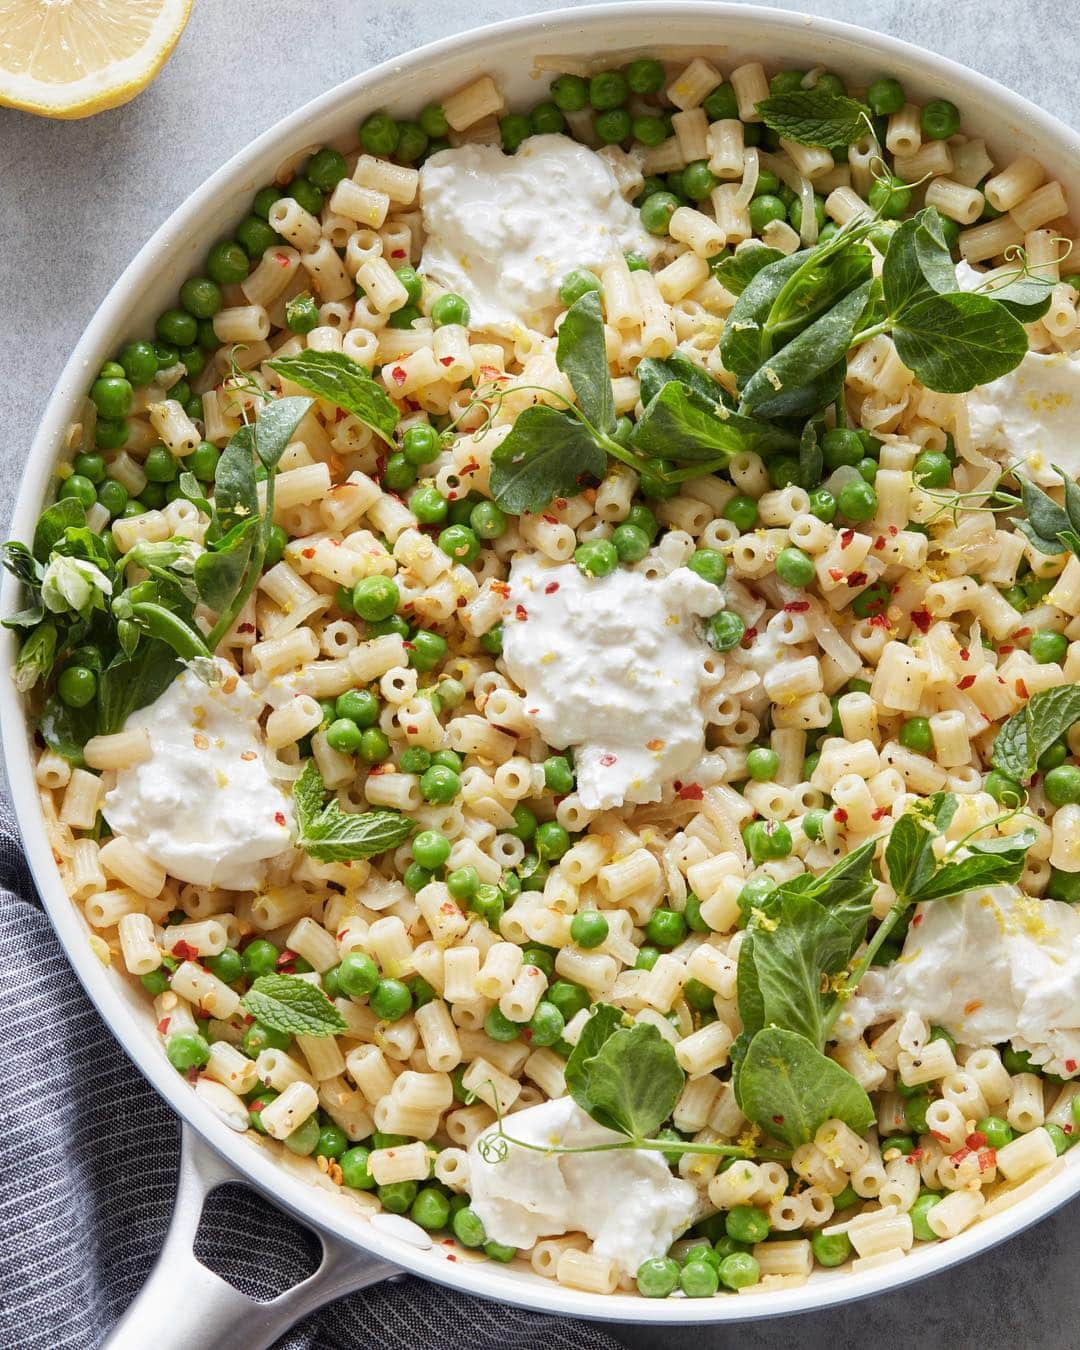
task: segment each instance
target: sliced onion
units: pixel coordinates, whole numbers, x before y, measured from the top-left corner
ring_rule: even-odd
[[[818,227],[816,217],[814,187],[810,180],[800,175],[799,182],[799,191],[801,202],[801,215],[800,236],[804,244],[809,247],[817,243],[818,235]]]
[[[740,208],[747,207],[753,196],[757,185],[759,174],[759,153],[757,148],[751,147],[743,151],[744,171],[741,183],[734,197],[735,204]]]

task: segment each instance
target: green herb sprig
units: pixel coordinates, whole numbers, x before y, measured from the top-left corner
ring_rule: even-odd
[[[326,800],[326,789],[314,759],[308,760],[293,789],[293,803],[297,821],[297,845],[315,859],[323,862],[346,861],[368,858],[394,848],[408,838],[416,826],[416,821],[395,811],[382,809],[359,813],[345,812],[334,797]]]

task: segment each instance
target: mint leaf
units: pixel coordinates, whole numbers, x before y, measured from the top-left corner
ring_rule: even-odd
[[[1002,725],[995,740],[990,761],[995,768],[1022,783],[1028,782],[1036,772],[1038,758],[1080,719],[1080,684],[1070,684],[1038,692]]]
[[[360,813],[345,812],[333,797],[323,806],[324,784],[314,760],[309,760],[292,790],[298,830],[297,845],[316,860],[325,862],[364,859],[394,848],[408,837],[417,824],[414,820],[395,811],[381,809]]]
[[[971,856],[939,867],[932,877],[914,892],[912,899],[916,903],[950,898],[970,890],[993,885],[1016,884],[1024,869],[1028,849],[1036,842],[1037,836],[1033,829],[1027,828],[1014,835],[982,842],[972,841],[967,846]]]
[[[961,393],[990,382],[1016,368],[1028,350],[1028,337],[1021,323],[996,301],[971,293],[955,292],[943,295],[935,294],[910,305],[892,318],[891,329],[898,356],[927,388],[946,393]]]
[[[320,1037],[332,1036],[348,1029],[340,1013],[322,990],[300,977],[275,974],[268,974],[258,977],[240,1000],[241,1007],[264,1025],[287,1034]]]
[[[607,455],[585,426],[572,414],[544,405],[536,405],[525,409],[517,418],[510,433],[493,452],[490,482],[492,496],[499,506],[513,514],[543,512],[555,497],[577,495],[588,478],[601,479],[606,471]]]
[[[343,353],[308,350],[293,356],[277,358],[268,363],[277,373],[311,393],[336,405],[359,419],[388,444],[393,445],[393,435],[398,419],[397,408],[385,390],[373,380],[367,369]]]
[[[739,1103],[743,1113],[769,1135],[781,1138],[793,1147],[808,1143],[825,1120],[839,1118],[861,1135],[873,1125],[876,1115],[865,1091],[848,1072],[796,1032],[780,1028],[766,1027],[753,1036],[740,1065],[738,1083]]]
[[[559,329],[556,356],[556,365],[570,380],[582,413],[596,431],[607,435],[613,431],[616,419],[613,393],[604,338],[604,328],[598,291],[591,291],[583,295],[569,308]]]
[[[853,98],[818,88],[809,88],[773,95],[757,103],[757,109],[766,125],[780,136],[800,144],[830,148],[851,145],[872,129],[868,106]]]

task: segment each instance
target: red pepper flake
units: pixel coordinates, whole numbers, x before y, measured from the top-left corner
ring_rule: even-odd
[[[402,248],[392,249],[391,256],[395,258],[401,258],[407,256],[406,251]]]
[[[391,378],[399,387],[404,384],[407,378],[407,374],[402,366],[398,365],[391,369]]]
[[[1010,644],[1002,644],[998,649],[999,656],[1004,656],[1009,654],[1016,649]]]
[[[199,954],[196,948],[191,945],[183,939],[175,944],[171,950],[173,955],[183,961],[191,960],[192,961],[197,960]]]
[[[416,735],[419,729],[417,725],[407,725],[405,729],[408,735]]]
[[[965,648],[961,648],[959,653],[962,661],[967,661],[970,659],[970,653],[969,649]]]
[[[996,1165],[996,1150],[991,1148],[980,1150],[978,1157],[980,1171],[986,1171]]]
[[[748,628],[740,641],[740,646],[744,649],[749,649],[758,634],[756,627]]]
[[[283,812],[279,811],[275,812],[274,819],[277,824],[283,828],[286,824],[286,818]]]
[[[275,253],[275,259],[280,266],[286,268],[290,266],[288,257],[279,251]]]
[[[948,1136],[941,1132],[937,1131],[930,1131],[931,1135],[941,1143],[948,1143]]]
[[[1076,1071],[1077,1067],[1077,1060],[1071,1058],[1064,1061],[1064,1066],[1069,1074]]]
[[[868,621],[870,625],[887,629],[889,626],[889,622],[886,616],[882,612],[871,616]]]
[[[986,1146],[988,1141],[986,1136],[982,1131],[975,1130],[965,1138],[965,1145],[974,1152]]]
[[[917,913],[913,918],[910,926],[915,927],[920,925],[923,917],[921,913]]]
[[[277,968],[280,969],[286,966],[291,966],[297,958],[297,953],[285,947],[279,954],[275,963]]]
[[[559,524],[557,517],[548,513],[543,513],[541,519],[550,524]]]
[[[844,580],[845,574],[842,568],[832,567],[828,569],[830,578],[835,582],[838,583]]]
[[[1025,682],[1023,678],[1017,678],[1014,687],[1017,695],[1025,700],[1029,698],[1029,693]]]
[[[703,799],[703,789],[701,785],[695,783],[691,783],[679,788],[677,792],[677,799],[697,801]]]
[[[600,756],[600,764],[604,767],[609,767],[613,765],[617,762],[617,756],[609,753],[606,753]]]
[[[1018,638],[1027,637],[1032,631],[1029,625],[1015,630],[1013,636]]]
[[[439,358],[440,362],[444,367],[448,367],[452,365],[454,360],[454,356],[443,356],[445,357]]]
[[[931,622],[931,616],[928,611],[924,610],[911,611],[911,619],[914,626],[921,632],[925,634],[929,629]]]
[[[554,500],[555,509],[564,510],[568,504],[566,497],[559,497]]]
[[[834,820],[841,824],[847,823],[848,818],[847,810],[841,807],[837,807],[832,813]]]
[[[248,633],[256,631],[253,623],[246,621],[238,625],[238,633]]]
[[[888,812],[889,808],[884,806],[875,809],[872,813],[872,819],[877,821],[883,818]]]
[[[312,547],[301,549],[301,555],[306,559],[310,560],[316,556],[316,550]]]
[[[164,1036],[167,1032],[171,1019],[170,1017],[166,1017],[157,1023],[156,1028],[157,1032],[161,1035]]]
[[[544,593],[548,595],[556,593],[559,589],[560,583],[553,581],[545,585]]]
[[[783,609],[787,612],[802,612],[807,611],[810,607],[810,602],[805,600],[800,601],[792,601],[785,604]]]
[[[959,682],[957,686],[959,690],[963,691],[969,688],[975,683],[976,677],[973,675],[965,675]]]
[[[889,534],[894,537],[899,533],[899,529],[894,525],[889,525],[888,530]]]
[[[855,533],[854,529],[846,528],[841,531],[840,538],[840,542],[841,550],[845,550],[853,541]]]
[[[527,620],[528,616],[527,609],[520,603],[515,606],[515,618],[519,621],[523,622]]]
[[[849,588],[865,585],[868,580],[868,574],[862,571],[856,571],[849,575],[847,579],[847,584]]]
[[[949,1161],[956,1167],[975,1151],[970,1147],[964,1146],[949,1156]],[[944,1140],[945,1136],[935,1134],[935,1137]]]
[[[771,1118],[775,1124],[779,1125],[784,1123],[784,1117],[781,1113],[780,1115],[775,1115]]]
[[[874,550],[882,550],[885,546],[885,540],[884,536],[880,535],[875,540],[873,546]]]

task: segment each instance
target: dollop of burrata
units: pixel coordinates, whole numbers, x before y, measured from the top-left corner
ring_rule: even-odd
[[[595,1253],[612,1260],[624,1274],[633,1276],[643,1261],[665,1255],[674,1239],[695,1219],[699,1195],[692,1185],[674,1176],[660,1153],[637,1149],[581,1154],[545,1153],[515,1146],[493,1132],[479,1136],[469,1149],[471,1205],[483,1223],[488,1239],[516,1247],[530,1247],[540,1238],[582,1231],[592,1240]],[[568,1096],[515,1112],[503,1120],[507,1135],[535,1145],[583,1147],[598,1144],[625,1142],[625,1137],[596,1123]],[[496,1161],[505,1143],[506,1155]]]
[[[684,566],[656,579],[620,567],[604,578],[588,578],[573,564],[553,565],[539,555],[527,554],[513,559],[503,626],[503,658],[509,675],[525,693],[525,713],[547,743],[557,748],[574,747],[578,797],[589,811],[660,800],[663,785],[694,767],[703,751],[705,726],[702,696],[711,681],[706,664],[712,654],[700,635],[698,620],[717,612],[724,604],[723,591]]]
[[[511,156],[497,146],[471,144],[438,152],[426,160],[420,171],[420,194],[426,239],[419,270],[469,302],[472,327],[515,336],[523,327],[550,334],[559,309],[558,289],[566,274],[576,267],[595,267],[631,250],[653,258],[658,241],[643,228],[638,212],[622,197],[612,165],[604,157],[562,134],[532,136]]]
[[[869,970],[835,1024],[838,1039],[851,1040],[872,1025],[911,1012],[942,1028],[964,1045],[975,1047],[1011,1042],[1016,1049],[1030,1052],[1032,1062],[1056,1073],[1072,1075],[1080,1063],[1080,912],[1070,904],[1026,896],[1015,886],[999,886],[917,906],[900,956],[889,968]]]
[[[971,442],[976,448],[1004,450],[1010,461],[1020,461],[1028,478],[1043,486],[1060,486],[1061,478],[1053,469],[1058,465],[1069,479],[1080,479],[1080,360],[1065,353],[1046,354],[1029,351],[1013,370],[991,383],[974,388],[966,397]]]
[[[103,814],[114,833],[127,836],[174,877],[194,884],[240,890],[255,889],[264,878],[266,861],[289,848],[293,814],[291,800],[273,780],[258,720],[263,702],[223,660],[218,662],[218,680],[209,685],[192,669],[185,669],[156,701],[128,717],[124,730],[146,730],[150,740],[151,757],[116,774],[116,783],[104,797]]]

